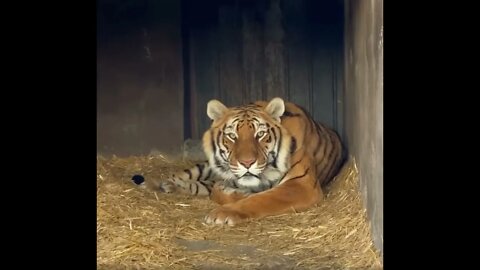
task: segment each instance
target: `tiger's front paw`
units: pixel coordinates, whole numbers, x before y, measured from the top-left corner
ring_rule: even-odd
[[[210,197],[211,200],[221,205],[224,205],[229,203],[233,203],[244,198],[248,196],[249,195],[239,190],[232,189],[234,188],[227,187],[221,184],[216,184],[213,188]]]
[[[174,193],[176,190],[176,185],[170,181],[164,180],[159,183],[159,190],[160,188],[161,192],[168,193]]]
[[[205,218],[205,223],[210,224],[217,224],[221,225],[226,224],[230,226],[233,226],[242,222],[246,221],[249,217],[247,214],[228,206],[222,206],[215,209],[208,214]]]

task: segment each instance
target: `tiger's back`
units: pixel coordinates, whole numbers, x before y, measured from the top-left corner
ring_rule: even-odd
[[[314,161],[316,173],[316,179],[320,185],[324,186],[330,182],[336,175],[343,164],[346,156],[346,152],[338,133],[332,129],[314,120],[310,113],[302,107],[297,104],[289,102],[285,102],[285,111],[281,118],[282,125],[295,139],[297,147],[295,148],[304,147],[307,154],[311,156]],[[264,107],[269,103],[264,101],[258,101],[254,104]]]

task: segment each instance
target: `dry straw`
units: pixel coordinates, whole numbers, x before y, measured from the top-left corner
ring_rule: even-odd
[[[140,189],[133,185],[131,178],[133,174],[141,174],[150,179],[161,179],[172,172],[189,167],[192,163],[172,159],[162,155],[122,158],[97,158],[97,269],[383,269],[378,253],[373,245],[365,210],[358,189],[358,174],[354,162],[350,160],[329,188],[323,204],[301,213],[284,215],[246,223],[233,227],[210,226],[202,223],[204,216],[217,205],[206,198],[183,195],[166,194],[146,189]]]

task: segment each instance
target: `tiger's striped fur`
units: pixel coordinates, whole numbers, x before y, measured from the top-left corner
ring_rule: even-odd
[[[182,172],[178,172],[161,184],[160,188],[166,192],[172,192],[176,189],[195,195],[208,196],[221,205],[207,216],[205,222],[234,225],[249,218],[257,218],[284,213],[290,211],[301,211],[309,208],[321,201],[323,197],[322,189],[337,173],[345,158],[345,151],[336,132],[319,123],[315,122],[306,110],[295,104],[274,97],[270,102],[260,101],[248,105],[228,108],[215,99],[208,103],[207,114],[212,120],[211,128],[203,135],[203,147],[208,160]]]

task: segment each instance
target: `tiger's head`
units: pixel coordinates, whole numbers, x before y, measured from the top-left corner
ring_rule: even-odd
[[[204,134],[203,141],[204,150],[214,171],[226,180],[231,179],[239,180],[239,184],[245,186],[254,186],[260,183],[261,175],[267,169],[274,169],[284,174],[288,169],[290,160],[290,147],[292,140],[287,131],[282,127],[280,118],[285,110],[284,101],[280,98],[274,98],[264,106],[253,104],[237,107],[228,108],[218,100],[211,100],[207,106],[207,114],[212,121],[211,128]]]

